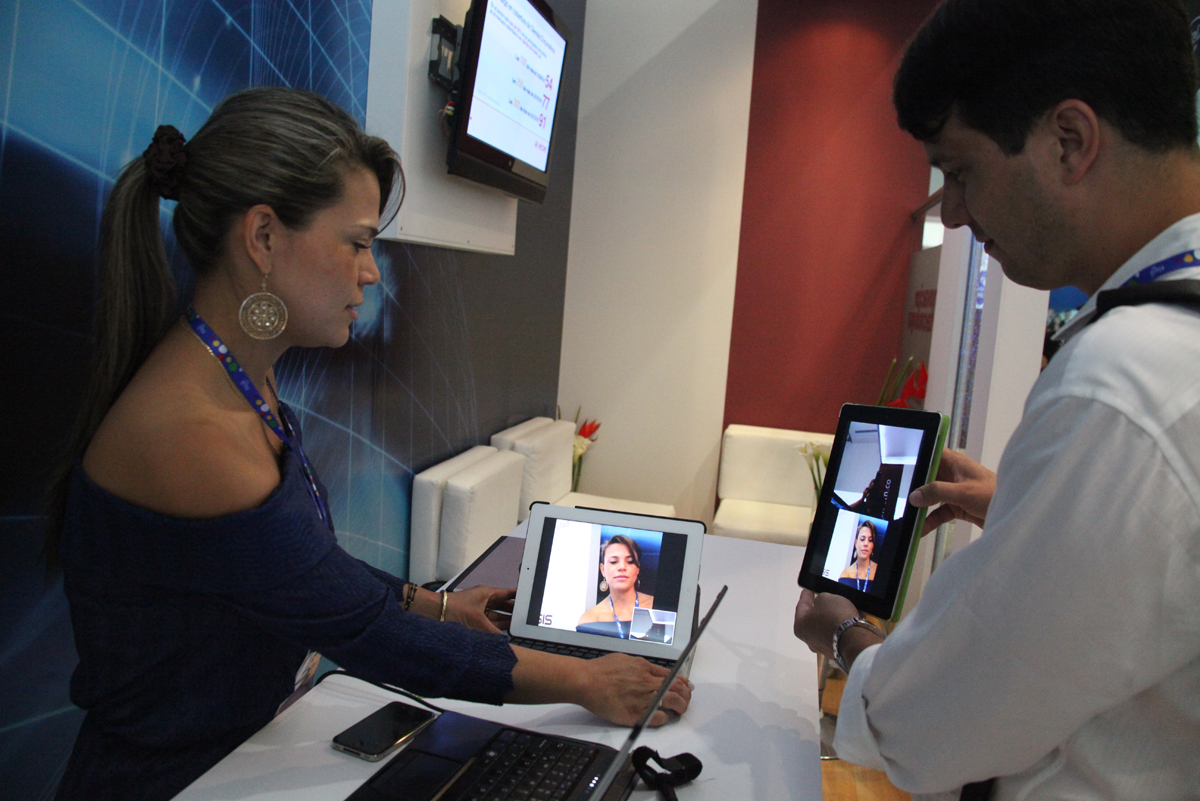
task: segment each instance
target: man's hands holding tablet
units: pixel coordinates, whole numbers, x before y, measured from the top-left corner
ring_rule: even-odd
[[[928,513],[921,534],[925,534],[954,519],[961,519],[982,527],[996,486],[995,474],[980,464],[946,447],[942,452],[936,480],[915,489],[909,496],[909,502],[916,507],[940,506]],[[795,636],[806,643],[812,651],[834,659],[832,642],[835,631],[846,621],[863,616],[860,610],[847,598],[831,593],[815,594],[806,588],[801,594],[795,610],[794,629]],[[856,626],[845,629],[839,639],[839,652],[845,665],[850,666],[861,651],[883,640],[866,628]]]
[[[962,519],[982,528],[996,485],[995,473],[956,451],[946,448],[942,452],[936,480],[917,488],[910,494],[909,502],[916,507],[928,507],[937,504],[942,505],[926,514],[923,535],[954,519]]]

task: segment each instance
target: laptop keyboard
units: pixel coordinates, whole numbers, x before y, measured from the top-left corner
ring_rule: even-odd
[[[567,798],[600,750],[555,737],[549,737],[522,730],[504,729],[495,736],[460,780],[456,782],[447,797],[459,801],[557,801]]]
[[[511,637],[511,644],[534,650],[586,659],[593,659],[604,656],[612,652],[603,650],[517,637]],[[641,657],[654,664],[669,668],[674,667],[674,661],[662,658],[648,657]]]

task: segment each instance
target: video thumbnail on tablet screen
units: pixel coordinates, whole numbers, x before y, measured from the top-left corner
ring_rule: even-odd
[[[609,637],[673,644],[688,538],[684,534],[628,528],[547,517],[544,527],[526,624]]]
[[[922,430],[862,422],[852,422],[837,474],[826,478],[834,482],[831,500],[835,514],[825,514],[824,519],[833,522],[824,559],[813,563],[812,569],[819,569],[822,577],[879,597],[884,596],[897,548],[888,539],[889,529],[898,526],[906,511],[923,434]]]

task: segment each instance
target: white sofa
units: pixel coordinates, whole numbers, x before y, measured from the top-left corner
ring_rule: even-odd
[[[728,427],[723,436],[718,485],[719,503],[711,532],[716,535],[798,545],[806,545],[815,501],[812,479],[808,464],[797,448],[807,442],[832,444],[834,435],[733,424]]]
[[[493,435],[490,446],[477,446],[415,476],[413,484],[409,579],[420,584],[451,579],[496,540],[528,517],[530,503],[541,501],[563,506],[583,506],[667,517],[675,516],[674,506],[571,492],[571,472],[575,431],[575,424],[539,416]]]
[[[472,448],[424,471],[414,477],[412,490],[409,560],[409,579],[421,584],[436,580],[443,506],[446,483],[451,476],[497,452],[497,448],[480,445]]]

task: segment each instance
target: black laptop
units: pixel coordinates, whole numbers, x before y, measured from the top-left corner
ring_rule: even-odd
[[[546,735],[448,711],[442,713],[418,737],[349,797],[348,801],[495,801],[511,799],[545,801],[616,801],[630,797],[637,780],[629,760],[634,744],[691,654],[728,588],[723,587],[656,695],[619,751],[603,745],[559,736]]]

